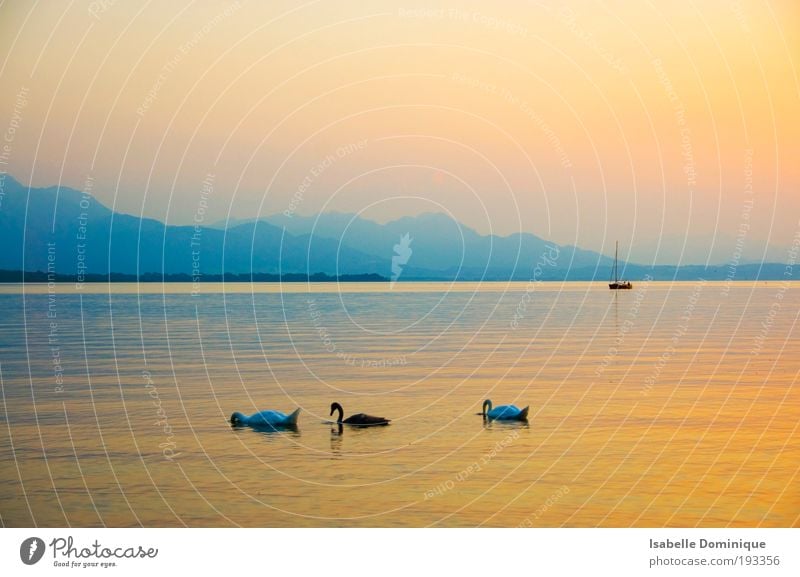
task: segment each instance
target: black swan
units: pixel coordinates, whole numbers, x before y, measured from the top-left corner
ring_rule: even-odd
[[[383,417],[378,417],[369,415],[362,413],[352,415],[346,419],[343,418],[344,414],[343,408],[337,401],[331,404],[330,416],[334,414],[334,412],[338,411],[337,423],[361,426],[367,426],[388,425],[391,421]]]

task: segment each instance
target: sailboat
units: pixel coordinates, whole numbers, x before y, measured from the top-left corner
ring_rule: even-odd
[[[613,280],[609,284],[609,289],[614,290],[632,289],[632,283],[624,280],[620,280],[618,274],[618,240],[616,243],[614,265],[613,264],[612,274]]]

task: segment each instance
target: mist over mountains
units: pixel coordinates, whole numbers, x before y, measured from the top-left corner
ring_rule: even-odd
[[[166,225],[156,220],[115,213],[88,194],[66,187],[28,188],[6,174],[0,211],[0,270],[49,271],[64,275],[119,273],[133,275],[160,273],[167,275],[276,274],[378,275],[391,280],[607,280],[612,262],[608,256],[574,247],[556,245],[529,233],[506,236],[481,235],[444,214],[429,213],[380,224],[351,214],[327,213],[312,217],[280,214],[258,219],[187,226]],[[649,274],[657,279],[727,278],[729,267],[675,266],[654,267],[620,263],[625,276],[634,280]],[[757,278],[782,278],[782,265],[740,265],[735,271],[737,280]],[[403,264],[398,266],[398,244],[406,234],[410,239]],[[393,278],[393,257],[397,268]]]

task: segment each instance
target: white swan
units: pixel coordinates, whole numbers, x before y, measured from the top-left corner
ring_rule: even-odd
[[[528,416],[529,406],[527,406],[523,409],[520,409],[514,405],[503,405],[492,408],[492,400],[486,399],[483,404],[482,413],[483,416],[493,420],[513,420],[526,421]]]
[[[295,427],[301,410],[299,408],[289,415],[273,410],[266,410],[247,416],[239,412],[234,412],[231,416],[230,421],[232,425],[236,426],[245,425],[253,427],[269,427],[273,428],[280,427]]]

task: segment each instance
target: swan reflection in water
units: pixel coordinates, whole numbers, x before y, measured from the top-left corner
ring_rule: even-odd
[[[287,434],[293,437],[298,437],[301,435],[299,427],[296,425],[252,425],[232,424],[232,429],[239,431],[243,431],[247,430],[270,437]]]
[[[335,456],[339,457],[341,452],[342,447],[343,435],[343,425],[340,423],[330,423],[334,426],[331,427],[330,443],[331,453]]]
[[[483,428],[489,430],[495,429],[499,430],[518,429],[529,429],[531,424],[526,420],[496,420],[488,418],[484,416],[483,419]]]

